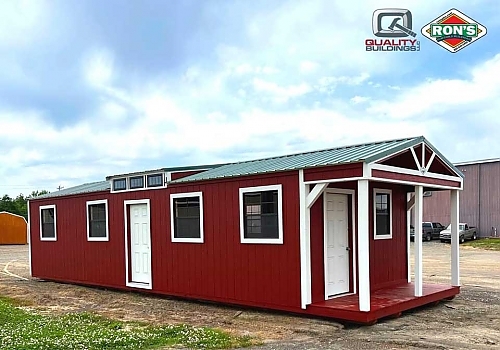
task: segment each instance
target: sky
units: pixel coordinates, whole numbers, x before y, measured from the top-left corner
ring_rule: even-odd
[[[496,0],[413,1],[397,0],[336,1],[190,0],[24,1],[0,1],[0,194],[28,194],[35,190],[50,190],[103,180],[109,175],[166,167],[238,161],[367,142],[423,135],[452,162],[500,157],[500,3]],[[410,9],[421,50],[416,52],[366,52],[364,39],[373,39],[372,16],[376,9],[393,7]],[[487,27],[487,35],[457,53],[451,53],[421,35],[420,28],[451,8],[455,8]]]

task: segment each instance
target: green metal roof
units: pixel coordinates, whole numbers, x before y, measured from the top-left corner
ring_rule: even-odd
[[[459,174],[462,174],[454,165],[445,158],[422,136],[418,137],[405,138],[346,146],[282,156],[232,163],[221,166],[193,175],[172,181],[172,183],[179,183],[226,178],[241,176],[294,170],[324,166],[363,162],[369,163],[401,151],[407,148],[423,142],[428,146],[435,151],[437,155]]]
[[[96,182],[88,183],[69,188],[63,189],[58,191],[43,195],[33,198],[34,200],[57,197],[88,193],[106,191],[110,190],[110,185],[108,181],[102,181]]]
[[[324,166],[363,162],[367,163],[374,162],[388,156],[399,152],[423,142],[435,152],[437,156],[459,175],[463,178],[465,176],[431,144],[422,136],[406,138],[345,146],[321,150],[240,162],[225,164],[167,168],[163,168],[155,171],[185,171],[199,169],[210,169],[199,173],[175,180],[169,183],[181,183],[234,177],[294,170]],[[99,181],[85,184],[65,189],[37,197],[32,200],[104,191],[110,191],[110,181]],[[137,173],[129,173],[129,174],[110,176],[106,179],[118,176],[129,176]],[[152,171],[144,171],[136,174],[148,173]]]

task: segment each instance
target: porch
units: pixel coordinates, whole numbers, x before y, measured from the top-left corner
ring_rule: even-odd
[[[371,293],[370,311],[360,311],[359,306],[359,296],[356,294],[347,295],[311,304],[307,306],[307,310],[316,315],[340,320],[355,323],[368,325],[376,323],[380,319],[388,317],[397,317],[406,311],[430,304],[436,304],[443,300],[452,298],[459,293],[461,287],[436,284],[423,284],[422,289],[422,296],[415,296],[415,287],[414,283],[408,283],[399,286],[381,289]]]
[[[459,192],[463,187],[463,175],[431,145],[425,139],[394,151],[366,158],[358,167],[354,164],[338,167],[299,171],[301,272],[301,294],[302,308],[308,313],[355,323],[370,324],[381,318],[399,315],[405,311],[453,297],[460,293],[458,244]],[[432,190],[438,191],[445,190],[450,192],[452,236],[450,260],[451,279],[448,285],[423,284],[422,245],[423,193]],[[413,274],[410,265],[410,212],[414,209],[415,235]]]

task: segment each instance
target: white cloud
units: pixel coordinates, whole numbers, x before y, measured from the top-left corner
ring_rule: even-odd
[[[368,111],[374,114],[385,114],[390,117],[395,118],[410,118],[415,116],[429,114],[438,111],[443,112],[452,109],[458,109],[465,105],[469,105],[473,103],[482,103],[481,108],[485,108],[498,98],[500,91],[500,53],[485,62],[475,67],[471,70],[469,79],[430,79],[416,86],[401,90],[401,95],[391,95],[396,98],[392,100],[373,100]]]
[[[21,108],[13,112],[0,105],[0,140],[6,143],[0,155],[0,174],[9,185],[29,184],[35,189],[48,185],[50,191],[60,184],[66,187],[103,178],[110,174],[141,169],[143,164],[167,165],[224,161],[268,155],[407,136],[425,135],[439,142],[448,129],[466,116],[463,108],[471,108],[478,124],[489,122],[490,132],[451,143],[443,141],[443,147],[461,159],[473,158],[478,148],[500,153],[497,131],[500,127],[497,112],[500,108],[500,54],[472,69],[468,78],[439,78],[421,82],[413,86],[401,81],[381,82],[380,77],[390,70],[419,66],[419,56],[366,53],[362,41],[371,35],[371,14],[381,3],[371,0],[361,4],[326,1],[304,2],[291,1],[241,21],[249,37],[213,48],[217,57],[215,62],[202,57],[188,57],[190,66],[177,76],[171,75],[153,80],[136,80],[134,85],[120,69],[114,47],[89,50],[81,62],[82,76],[101,103],[76,122],[62,127],[52,122],[48,115],[35,109]],[[24,11],[33,11],[25,22],[0,21],[0,44],[16,44],[6,32],[32,42],[33,33],[47,18],[45,7],[34,7],[18,11],[17,20]],[[393,0],[383,6],[410,7],[416,20],[431,19],[439,14],[434,3],[418,3]],[[0,76],[18,80],[30,76],[14,60],[0,59],[0,66],[13,68]],[[446,0],[438,4],[445,10],[454,5],[459,7],[467,2]],[[299,98],[309,94],[314,100],[299,106]],[[343,86],[349,86],[348,98],[340,96]],[[376,98],[388,88],[391,97]],[[337,92],[325,98],[316,92]],[[280,105],[266,109],[268,100]]]
[[[50,20],[50,16],[51,4],[43,0],[37,1],[21,0],[15,1],[2,1],[0,4],[0,47],[16,48],[30,44],[43,35]]]
[[[308,73],[316,71],[319,67],[319,65],[318,63],[306,60],[301,62],[299,68],[302,73]]]
[[[363,96],[359,96],[357,95],[350,99],[350,101],[354,104],[360,104],[366,102],[370,100],[370,97]]]
[[[369,77],[369,74],[365,73],[361,73],[360,75],[354,76],[328,76],[320,78],[315,88],[321,92],[332,92],[336,89],[338,85],[347,85],[354,86],[359,85],[366,81]]]
[[[113,54],[107,49],[96,49],[88,53],[84,60],[83,67],[84,72],[84,76],[86,80],[91,86],[98,87],[102,87],[108,85],[112,82],[113,74],[113,65],[114,61]]]
[[[271,95],[273,100],[277,102],[286,102],[291,98],[301,96],[306,94],[312,91],[312,87],[305,83],[303,83],[296,85],[285,86],[281,86],[276,83],[267,81],[256,77],[253,81],[253,86],[256,91],[264,93]]]

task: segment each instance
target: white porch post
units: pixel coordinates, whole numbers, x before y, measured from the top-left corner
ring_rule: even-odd
[[[451,255],[451,284],[454,286],[460,286],[459,271],[459,190],[451,190]]]
[[[306,202],[309,186],[309,185],[304,184],[304,177],[303,170],[299,170],[299,211],[300,233],[300,261],[301,283],[301,308],[306,310],[307,305],[311,303],[310,254],[310,241],[309,228],[310,224],[309,221],[310,209],[307,208]]]
[[[370,311],[370,274],[369,235],[369,184],[368,180],[358,180],[358,192],[357,196],[358,202],[358,227],[357,231],[358,245],[358,252],[359,290],[359,307],[360,311]]]
[[[419,185],[415,187],[415,195],[414,216],[415,214],[414,223],[414,228],[415,232],[414,239],[414,248],[415,252],[414,254],[415,262],[414,266],[415,272],[415,296],[419,297],[423,295],[423,290],[422,257],[422,232],[423,210],[423,186]]]
[[[413,207],[410,203],[410,202],[412,198],[412,193],[407,193],[407,277],[408,283],[411,283],[411,261],[410,263],[411,253],[410,235],[411,227],[410,229],[411,223],[411,211]]]

